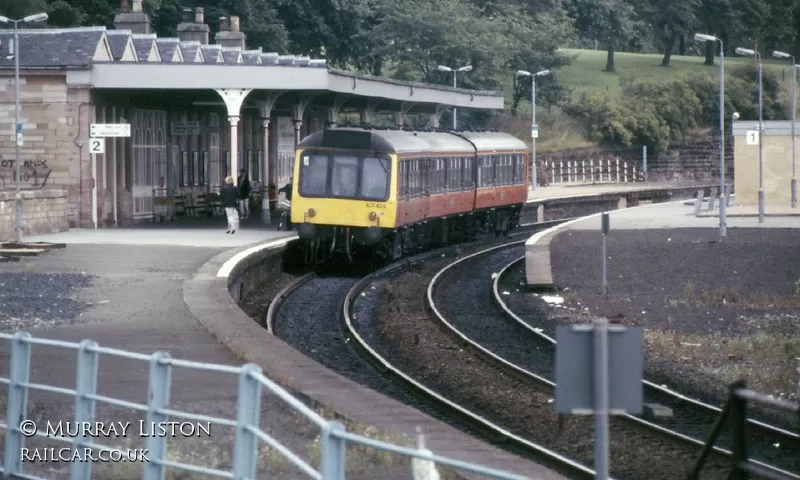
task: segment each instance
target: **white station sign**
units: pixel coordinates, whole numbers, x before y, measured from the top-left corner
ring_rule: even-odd
[[[90,124],[90,135],[92,138],[107,137],[131,137],[131,128],[130,124]]]

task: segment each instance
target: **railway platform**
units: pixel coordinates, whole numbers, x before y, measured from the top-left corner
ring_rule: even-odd
[[[706,212],[709,214],[696,216],[692,202],[675,201],[663,204],[652,204],[637,208],[609,211],[611,236],[614,230],[681,228],[707,228],[711,230],[719,228],[718,212]],[[529,286],[539,288],[549,288],[553,286],[553,278],[550,260],[550,243],[556,236],[569,230],[596,230],[600,235],[600,219],[598,214],[590,217],[566,223],[536,234],[530,238],[526,244],[526,279]],[[758,223],[757,214],[735,214],[739,211],[731,207],[735,215],[727,215],[727,229],[740,227],[777,228],[800,228],[800,215],[780,215],[776,213],[766,217],[763,224]],[[752,213],[745,210],[741,210],[745,213]]]

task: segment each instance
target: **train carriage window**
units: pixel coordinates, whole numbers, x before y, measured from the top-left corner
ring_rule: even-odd
[[[521,154],[516,154],[518,155],[514,155],[514,184],[525,184],[525,156]]]
[[[460,190],[461,184],[461,158],[458,157],[448,158],[447,179],[446,181],[447,185],[447,192]]]
[[[445,172],[445,158],[436,158],[435,161],[436,168],[435,169],[435,174],[434,178],[435,182],[433,186],[435,193],[443,193],[445,190]]]
[[[302,159],[300,190],[300,195],[317,196],[321,196],[326,194],[327,186],[327,176],[329,159],[327,155],[304,155]]]
[[[409,189],[408,180],[408,161],[399,161],[399,184],[398,195],[400,199],[404,199],[408,198],[408,187]]]
[[[503,172],[503,184],[508,185],[512,183],[513,173],[513,164],[511,155],[504,155],[503,158],[504,165]]]
[[[355,197],[357,193],[358,165],[358,158],[354,156],[335,156],[334,160],[331,184],[331,195],[339,197]]]
[[[360,184],[361,190],[359,198],[382,200],[388,199],[390,162],[388,158],[365,157],[362,164]]]
[[[419,187],[418,161],[418,159],[413,159],[409,161],[409,169],[410,191],[410,198],[414,198],[418,195]]]
[[[474,187],[473,157],[463,157],[462,186],[466,189],[470,189]]]

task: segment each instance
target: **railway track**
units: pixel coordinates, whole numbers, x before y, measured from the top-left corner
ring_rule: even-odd
[[[263,319],[264,326],[272,333],[286,340],[296,348],[328,367],[369,387],[439,417],[444,417],[468,433],[491,440],[537,461],[572,478],[594,478],[594,471],[540,445],[518,436],[424,387],[378,356],[357,330],[353,310],[355,301],[374,278],[389,275],[406,266],[436,258],[456,248],[476,247],[490,242],[478,241],[453,246],[417,255],[390,265],[360,279],[344,277],[319,277],[312,273],[303,275],[278,293],[270,304]],[[564,220],[524,226],[512,236],[529,234],[565,221]],[[374,375],[365,374],[363,367],[364,358],[375,367]],[[326,338],[338,336],[340,342],[316,341],[309,338],[315,335]],[[320,324],[320,319],[341,320],[336,327],[330,323]],[[319,356],[323,343],[329,351]],[[315,333],[295,335],[295,331]],[[313,315],[308,313],[312,305],[315,311]],[[361,355],[352,355],[353,349]],[[333,332],[337,327],[342,329],[338,332]]]
[[[456,260],[438,272],[428,284],[426,299],[431,315],[462,344],[467,346],[499,368],[540,387],[554,391],[553,374],[556,341],[540,329],[526,322],[512,311],[503,300],[498,286],[503,275],[524,259],[524,242],[512,242],[505,245],[490,248]],[[658,436],[677,446],[693,453],[693,458],[697,457],[721,409],[644,380],[645,403],[668,406],[673,413],[669,428],[633,415],[622,416],[626,424],[651,437]],[[756,452],[754,461],[768,471],[800,479],[800,460],[798,434],[752,419],[748,419],[748,450]],[[503,314],[497,315],[497,309],[481,309],[480,305],[460,300],[465,297],[474,299],[481,295],[490,295],[491,301],[483,303],[495,303]],[[436,303],[437,291],[458,295],[459,301]],[[713,454],[720,460],[729,460],[732,452],[724,448],[714,447]],[[482,292],[469,290],[463,282],[446,280],[457,278],[469,283],[479,282]],[[470,273],[459,277],[456,272],[464,270]]]

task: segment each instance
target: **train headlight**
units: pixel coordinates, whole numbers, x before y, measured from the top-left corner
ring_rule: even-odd
[[[316,213],[315,209],[311,208],[309,208],[308,211],[308,216],[311,218],[315,217]]]
[[[375,221],[377,218],[377,214],[374,212],[370,212],[369,214],[369,218],[371,221]]]

